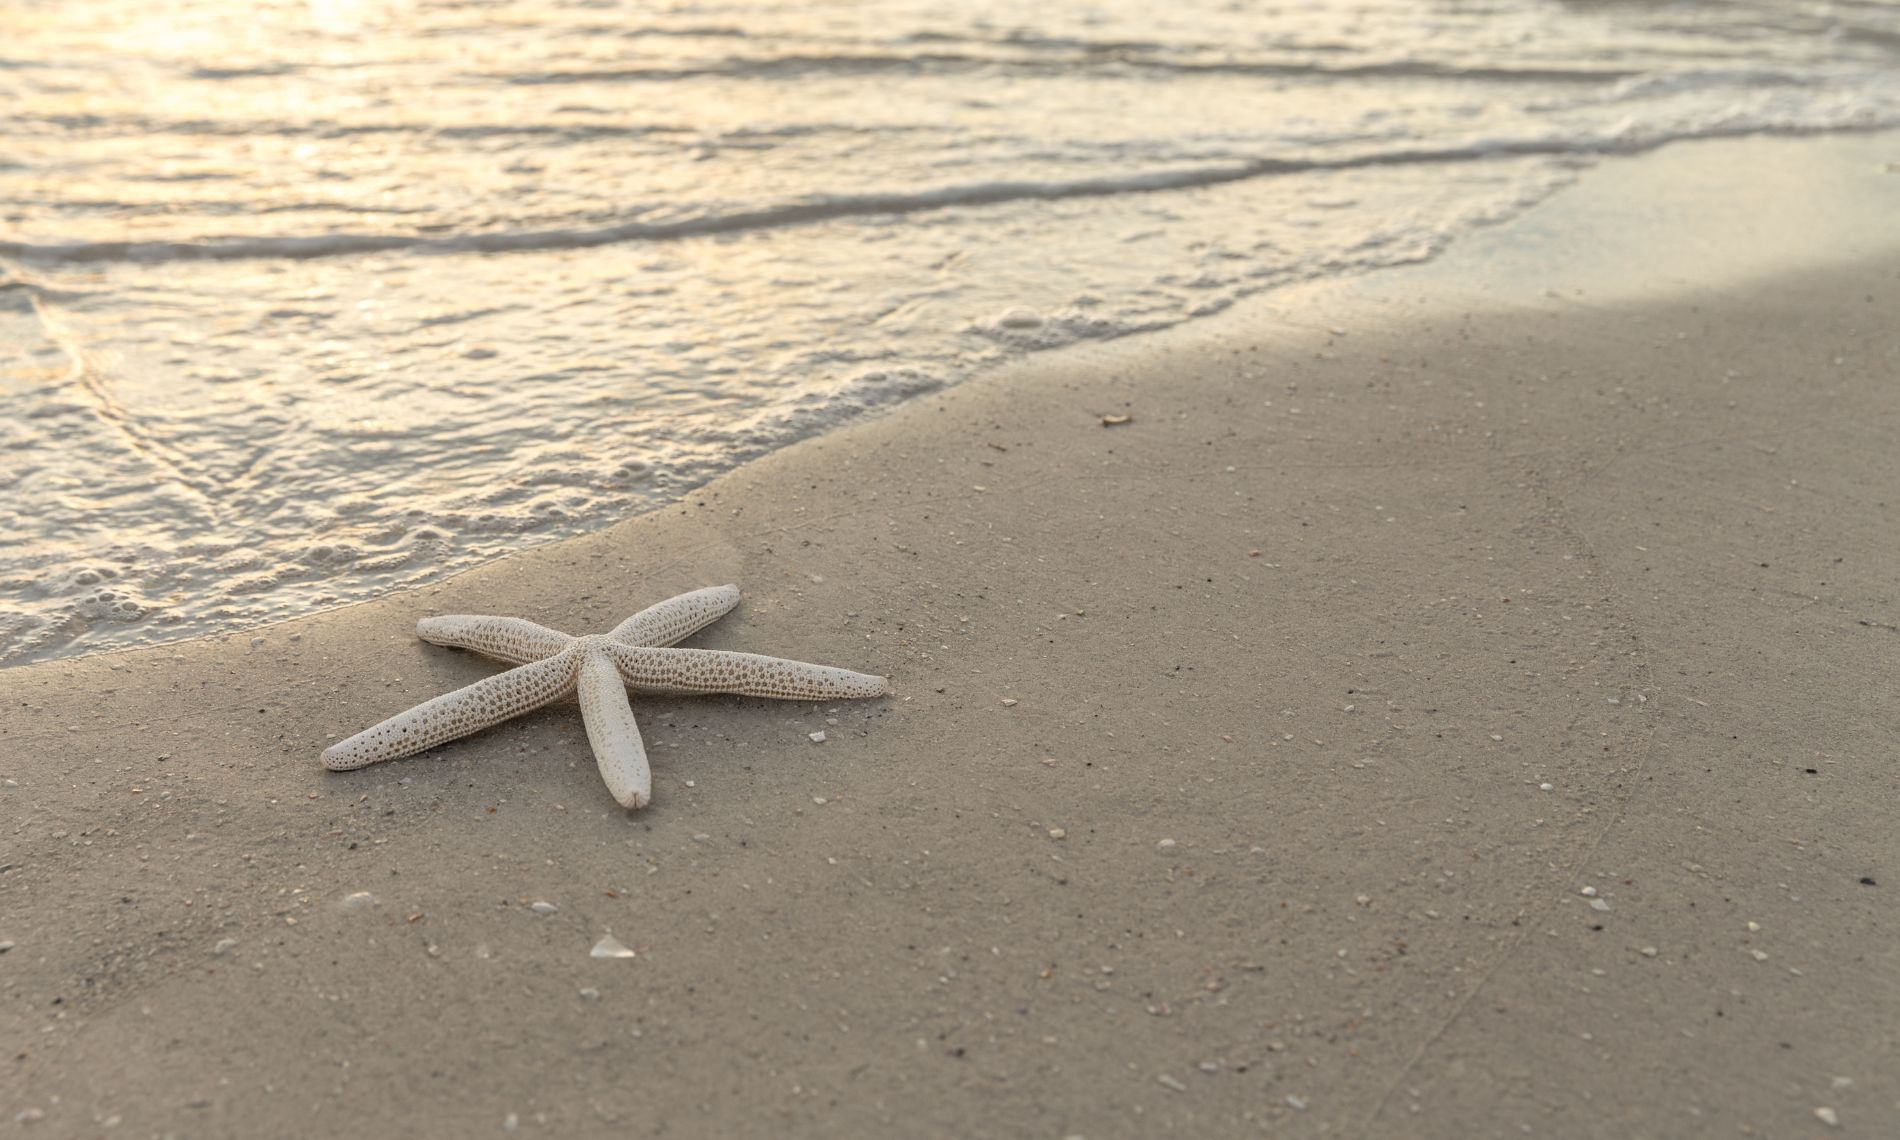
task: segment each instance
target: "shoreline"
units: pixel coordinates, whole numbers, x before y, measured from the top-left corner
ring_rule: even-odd
[[[951,339],[978,342],[950,354],[902,354],[882,367],[820,369],[809,401],[772,413],[770,396],[754,418],[693,428],[714,433],[696,444],[672,442],[674,429],[647,422],[572,437],[574,400],[556,398],[518,414],[572,440],[572,452],[597,458],[626,454],[627,463],[562,467],[540,491],[521,468],[509,471],[497,502],[472,493],[495,483],[469,480],[462,453],[439,454],[442,496],[420,483],[397,480],[375,506],[358,497],[363,488],[286,467],[275,472],[278,481],[303,487],[307,501],[341,502],[341,512],[286,513],[244,522],[249,507],[238,505],[224,526],[168,528],[162,509],[105,543],[75,518],[74,542],[63,556],[49,556],[38,527],[24,525],[11,602],[0,608],[0,667],[166,645],[205,636],[246,636],[269,625],[443,581],[498,557],[562,541],[665,508],[668,498],[747,461],[849,423],[887,413],[920,393],[974,380],[1004,367],[1032,377],[1047,346],[1009,363],[989,353],[1014,353],[1027,342],[1062,343],[1077,335],[1084,311],[1057,303],[1045,309],[1037,329],[1008,332],[997,324],[1005,310],[938,308],[911,317]],[[1855,227],[1825,211],[1798,221],[1810,230],[1814,249],[1873,241],[1893,228],[1854,196],[1833,197],[1814,160],[1837,180],[1856,178],[1868,163],[1878,165],[1889,130],[1787,140],[1767,136],[1709,150],[1689,142],[1696,154],[1761,154],[1760,160],[1730,159],[1732,185],[1769,184],[1777,195],[1808,195],[1863,214]],[[1334,262],[1329,280],[1272,286],[1259,278],[1215,316],[1167,317],[1177,344],[1216,335],[1236,302],[1242,314],[1310,303],[1310,295],[1386,274]],[[1538,233],[1537,217],[1567,217],[1569,210],[1525,206],[1522,199],[1505,208],[1496,203],[1465,214],[1451,248],[1478,240],[1504,209],[1514,234]],[[1555,178],[1615,179],[1672,149],[1666,144],[1636,157],[1600,156],[1595,167]],[[97,473],[123,508],[142,477],[126,470],[117,477]],[[174,474],[186,485],[202,484],[216,461],[197,469],[180,453]],[[18,509],[63,520],[71,505],[63,501],[39,513],[29,488]],[[503,416],[498,453],[544,442],[508,437]],[[397,465],[406,474],[434,469],[418,452]],[[411,283],[450,308],[458,286],[433,290]],[[1318,269],[1296,259],[1282,268],[1294,281]],[[1406,242],[1388,256],[1440,258]],[[333,474],[354,462],[339,456],[316,465]],[[188,492],[215,514],[219,499],[200,490]],[[32,340],[45,316],[15,330]],[[1778,239],[1773,244],[1785,261],[1795,243]],[[284,454],[311,455],[285,440]],[[497,346],[472,345],[482,360]],[[1687,228],[1707,224],[1704,218],[1685,218]],[[1655,165],[1668,169],[1679,160],[1663,157]],[[1532,265],[1530,287],[1544,288]],[[1733,194],[1708,204],[1722,210]]]
[[[703,459],[680,455],[661,463],[665,477],[648,484],[649,470],[626,485],[614,474],[603,483],[621,493],[638,484],[640,502],[610,521],[590,517],[578,533],[551,518],[504,525],[499,533],[522,545],[469,564],[468,547],[480,544],[485,525],[463,534],[454,523],[424,513],[409,521],[424,534],[421,543],[442,542],[440,550],[413,549],[408,536],[365,543],[345,530],[325,535],[304,553],[319,567],[329,565],[333,545],[346,554],[349,565],[368,567],[366,580],[355,577],[356,570],[335,577],[320,569],[310,578],[300,562],[267,570],[270,559],[232,572],[245,586],[230,594],[231,575],[215,586],[220,573],[219,547],[231,545],[206,535],[212,547],[184,567],[162,568],[165,557],[156,546],[127,550],[125,565],[116,567],[117,553],[93,566],[80,562],[40,567],[55,578],[70,577],[62,586],[46,586],[44,596],[16,599],[22,608],[0,613],[0,668],[107,653],[157,648],[203,637],[247,637],[273,626],[324,612],[439,584],[490,562],[599,531],[672,506],[725,471],[775,451],[894,411],[911,400],[1000,372],[1033,377],[1046,353],[1082,350],[1071,340],[1060,347],[1033,349],[1030,356],[1007,360],[967,360],[968,372],[960,379],[944,379],[936,366],[922,360],[895,363],[842,382],[823,395],[817,416],[830,421],[823,426],[792,426],[798,415],[774,416],[739,452],[720,461],[721,471],[707,476]],[[1775,186],[1777,195],[1828,194],[1827,183],[1804,162],[1749,161],[1751,151],[1781,152],[1818,158],[1833,178],[1850,177],[1886,152],[1883,141],[1897,132],[1870,129],[1822,136],[1754,136],[1737,140],[1735,146],[1704,150],[1700,140],[1680,140],[1625,154],[1611,152],[1595,155],[1598,165],[1579,173],[1582,178],[1598,181],[1623,179],[1623,171],[1673,166],[1678,160],[1665,158],[1654,165],[1641,160],[1684,146],[1703,155],[1730,153],[1730,177],[1738,184],[1752,184],[1780,168],[1799,171],[1811,184]],[[1264,288],[1237,300],[1243,328],[1251,312],[1272,312],[1283,304],[1311,304],[1312,296],[1352,291],[1354,281],[1383,279],[1392,272],[1412,273],[1445,257],[1440,251],[1408,265],[1346,271],[1335,267],[1343,276]],[[1824,250],[1877,239],[1892,228],[1864,199],[1848,196],[1833,203],[1856,214],[1851,220],[1825,211],[1808,218],[1783,218],[1808,227],[1813,247]],[[106,581],[90,583],[104,592],[99,599],[83,598],[79,607],[124,607],[146,615],[129,626],[95,612],[82,632],[73,633],[62,624],[68,611],[36,608],[73,599],[72,588],[87,577],[104,574]],[[1164,334],[1190,346],[1205,336],[1220,336],[1232,305],[1211,316],[1188,317],[1163,328],[1123,334],[1092,348],[1111,352],[1131,335],[1139,341]],[[1541,205],[1517,208],[1507,223],[1488,221],[1452,240],[1452,249],[1482,240],[1487,229],[1503,225],[1514,234],[1537,233],[1532,248],[1561,236],[1541,234],[1533,217],[1566,217],[1571,212],[1561,208],[1546,212]],[[1775,242],[1776,256],[1762,262],[1772,268],[1785,268],[1797,246],[1784,238]],[[1618,289],[1618,270],[1597,265],[1596,281]],[[286,614],[287,590],[303,597],[302,605],[317,607]],[[1540,266],[1526,265],[1530,286],[1538,289]],[[1068,320],[1057,310],[1046,314],[1051,329]],[[224,629],[206,621],[211,612],[221,613]],[[998,319],[970,317],[973,329]],[[1686,226],[1706,224],[1705,218],[1682,218]],[[1504,284],[1505,277],[1488,268],[1493,284]],[[590,506],[574,517],[586,518],[596,512]],[[1597,218],[1598,223],[1617,224],[1616,218]],[[1745,257],[1724,268],[1732,273]],[[410,555],[420,556],[420,564],[411,566]],[[1575,267],[1566,267],[1566,276],[1576,277]],[[1741,219],[1730,218],[1722,224],[1738,225]],[[1456,271],[1448,281],[1457,286]]]
[[[250,1136],[291,1131],[310,1114],[436,1135],[515,1127],[552,1133],[1003,1134],[1602,1135],[1813,1131],[1824,1108],[1852,1135],[1900,1117],[1899,1005],[1865,984],[1900,967],[1875,909],[1894,879],[1884,756],[1896,727],[1890,546],[1900,461],[1890,454],[1900,250],[1838,244],[1900,199],[1900,176],[1839,185],[1843,140],[1745,140],[1632,159],[1426,265],[1258,300],[1203,327],[1040,357],[761,458],[659,511],[403,593],[234,636],[0,669],[10,865],[0,877],[0,1035],[17,1078],[0,1119],[37,1111],[47,1126]],[[670,593],[731,580],[745,601],[690,644],[778,654],[890,675],[896,697],[827,707],[710,697],[635,701],[654,769],[655,804],[629,817],[602,790],[574,709],[556,706],[410,760],[330,775],[316,752],[378,719],[495,669],[413,638],[419,615],[500,612],[591,633]],[[1712,206],[1769,152],[1834,190]],[[632,962],[587,957],[605,932],[637,951]]]

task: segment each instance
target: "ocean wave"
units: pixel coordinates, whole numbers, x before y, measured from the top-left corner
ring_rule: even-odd
[[[702,79],[789,79],[819,74],[932,73],[981,71],[1003,74],[1062,74],[1073,78],[1079,66],[1151,72],[1161,80],[1172,74],[1325,80],[1408,79],[1509,83],[1608,83],[1644,73],[1629,66],[1589,65],[1508,66],[1395,58],[1357,63],[1334,63],[1302,59],[1225,59],[1171,58],[1131,48],[1083,51],[1074,56],[1015,56],[980,53],[934,52],[879,54],[808,54],[720,59],[687,66],[660,65],[475,73],[470,79],[528,86],[619,83],[660,83]]]
[[[450,233],[338,233],[217,238],[182,241],[0,241],[0,256],[39,263],[147,262],[264,259],[306,259],[404,251],[425,254],[498,253],[588,248],[630,242],[653,242],[797,226],[857,217],[897,215],[1019,202],[1108,197],[1185,190],[1259,178],[1393,166],[1470,163],[1522,157],[1590,157],[1644,152],[1674,141],[1753,134],[1882,129],[1900,122],[1900,97],[1883,106],[1857,102],[1834,107],[1822,121],[1805,121],[1793,114],[1776,120],[1731,110],[1676,129],[1625,122],[1590,137],[1488,137],[1442,146],[1405,147],[1327,157],[1248,159],[1060,179],[977,181],[893,191],[819,194],[660,221],[625,220],[598,225]]]

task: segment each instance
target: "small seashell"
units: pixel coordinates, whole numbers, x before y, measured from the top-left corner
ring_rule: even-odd
[[[636,957],[636,953],[608,933],[602,936],[589,953],[591,957],[597,959],[628,959]]]

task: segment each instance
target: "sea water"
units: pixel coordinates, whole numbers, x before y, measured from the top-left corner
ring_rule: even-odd
[[[929,2],[394,0],[39,0],[0,14],[0,662],[17,662],[245,627],[376,595],[655,508],[746,459],[1042,348],[1182,324],[1285,284],[1415,261],[1543,199],[1600,158],[1708,136],[1900,125],[1900,4],[1879,2],[1447,0]]]

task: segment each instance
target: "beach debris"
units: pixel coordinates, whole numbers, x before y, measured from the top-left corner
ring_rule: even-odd
[[[1174,849],[1177,845],[1176,840],[1169,838],[1164,838],[1156,842],[1156,849],[1164,851]]]
[[[1814,1108],[1813,1113],[1818,1120],[1830,1127],[1840,1127],[1839,1116],[1835,1109],[1829,1106],[1819,1106]]]
[[[1105,414],[1100,416],[1100,422],[1102,426],[1107,427],[1121,426],[1133,422],[1133,414]]]
[[[815,743],[822,743],[826,741],[827,737],[826,733],[821,730],[807,734],[809,739]]]
[[[578,693],[583,721],[602,777],[618,803],[633,810],[648,805],[652,794],[650,767],[628,697],[628,690],[670,693],[725,693],[789,700],[827,700],[883,696],[891,691],[885,678],[839,668],[739,652],[671,648],[727,613],[739,602],[739,588],[726,584],[681,594],[639,612],[606,634],[575,637],[521,618],[454,614],[420,619],[417,636],[434,644],[468,649],[515,664],[515,668],[422,703],[323,750],[325,767],[338,772],[410,756]]]
[[[370,891],[357,891],[345,896],[341,901],[341,906],[347,910],[359,910],[374,907],[378,901]]]
[[[1592,909],[1605,912],[1609,911],[1611,907],[1607,900],[1600,898],[1591,898],[1590,905]]]
[[[220,957],[227,956],[238,944],[237,940],[228,937],[218,940],[213,949],[213,955]]]
[[[16,944],[11,940],[0,940],[0,954],[3,954],[13,949]]]
[[[1067,838],[1067,834],[1066,829],[1059,827],[1053,827],[1048,829],[1047,833],[1050,838],[1056,840],[1063,840]]]
[[[541,916],[552,915],[558,911],[558,907],[550,902],[538,900],[529,905],[529,909],[534,913]]]
[[[1157,1076],[1158,1083],[1174,1091],[1184,1093],[1188,1091],[1186,1085],[1172,1076],[1164,1073]]]
[[[590,951],[590,957],[597,959],[628,959],[636,957],[635,951],[620,942],[609,933],[601,937]]]
[[[1296,1095],[1289,1095],[1285,1097],[1285,1103],[1296,1111],[1304,1111],[1308,1108],[1308,1103],[1307,1099]]]
[[[600,996],[600,992],[597,988],[591,987],[586,987],[579,990],[579,997],[586,1002],[595,1002],[599,1000]]]
[[[1014,707],[1020,703],[1018,699],[1010,698],[1003,698],[1000,703],[1005,707]]]

